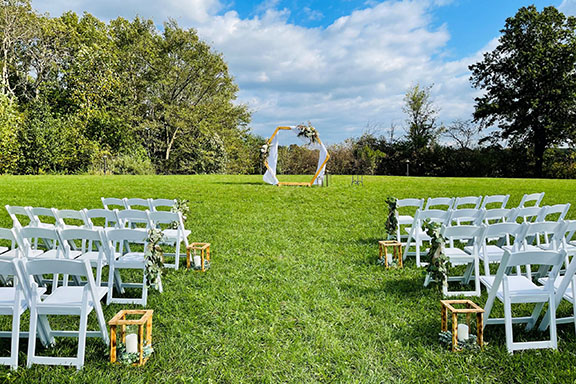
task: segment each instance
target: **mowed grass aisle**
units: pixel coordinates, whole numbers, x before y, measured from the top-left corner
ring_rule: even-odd
[[[152,292],[147,307],[155,310],[153,334],[155,353],[143,369],[108,364],[108,349],[97,339],[88,339],[85,368],[78,373],[74,368],[36,366],[24,369],[27,341],[21,342],[20,367],[16,373],[0,366],[0,382],[124,382],[128,383],[177,382],[450,382],[573,382],[576,378],[576,338],[572,324],[559,326],[559,352],[531,351],[509,356],[505,349],[503,325],[486,328],[487,349],[480,353],[451,353],[439,345],[437,336],[440,327],[439,292],[434,288],[422,288],[424,271],[415,268],[412,258],[404,270],[386,271],[375,263],[378,251],[377,241],[383,237],[387,196],[412,197],[511,194],[510,207],[518,203],[523,193],[545,191],[544,204],[576,202],[576,181],[366,177],[364,187],[350,187],[350,177],[336,176],[329,188],[274,187],[261,183],[261,176],[163,176],[145,177],[39,176],[13,177],[1,176],[0,181],[0,203],[77,209],[101,207],[100,197],[163,197],[189,199],[191,210],[187,226],[192,230],[191,240],[212,242],[212,269],[204,274],[183,269],[164,272],[164,294]],[[76,342],[63,339],[56,348],[57,353],[74,355]],[[123,305],[103,307],[108,321]],[[0,212],[1,226],[12,225],[4,209]],[[9,341],[0,341],[2,354],[9,351]],[[2,317],[2,329],[9,329],[9,318]],[[562,314],[570,314],[570,306],[561,307]],[[309,177],[294,177],[285,179],[304,181]],[[484,305],[486,294],[476,301]],[[22,329],[29,325],[25,314]],[[576,218],[573,207],[569,218]]]

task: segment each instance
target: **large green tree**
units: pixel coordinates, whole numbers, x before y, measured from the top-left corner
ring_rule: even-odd
[[[532,148],[535,160],[535,175],[542,176],[544,152],[550,146],[574,141],[576,131],[576,18],[566,16],[553,7],[545,7],[541,13],[533,6],[521,8],[514,17],[508,18],[497,46],[493,51],[485,53],[482,61],[469,67],[472,72],[471,79],[473,86],[484,91],[483,95],[477,98],[474,115],[475,120],[481,122],[484,127],[498,126],[499,130],[493,133],[493,137],[508,140],[512,146],[528,146]]]

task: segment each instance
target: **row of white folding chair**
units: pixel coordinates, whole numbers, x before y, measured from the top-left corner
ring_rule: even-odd
[[[94,209],[89,210],[85,209],[77,211],[73,210],[60,210],[53,208],[38,208],[5,206],[13,218],[15,228],[24,225],[17,218],[18,212],[23,212],[30,216],[30,223],[32,227],[53,228],[136,228],[139,224],[143,224],[145,229],[162,228],[164,233],[165,244],[173,245],[176,249],[173,255],[175,259],[174,264],[165,264],[166,267],[178,269],[181,252],[181,244],[184,243],[184,249],[188,248],[188,238],[190,231],[184,228],[183,219],[180,212],[155,211],[126,209],[120,211],[116,210]],[[51,214],[55,222],[54,224],[42,222],[39,213],[47,217]],[[103,220],[103,226],[98,225],[94,222],[98,219]],[[68,218],[76,221],[72,223],[67,223]],[[46,238],[42,240],[49,246],[49,242]],[[166,253],[165,256],[172,256],[172,253]],[[176,222],[176,228],[171,227]]]
[[[9,335],[12,339],[10,357],[1,359],[1,363],[10,365],[12,369],[16,369],[18,364],[19,336],[29,336],[28,347],[27,368],[33,364],[56,365],[74,365],[80,370],[84,363],[86,336],[101,337],[105,343],[109,344],[108,334],[104,317],[100,302],[106,293],[106,288],[97,286],[94,280],[89,261],[58,259],[60,260],[33,260],[15,259],[11,261],[0,260],[0,273],[13,276],[13,286],[1,288],[2,294],[0,298],[0,314],[13,316],[12,329]],[[54,344],[56,337],[72,337],[78,340],[77,357],[36,356],[36,335],[44,345]],[[66,274],[85,278],[86,284],[81,287],[63,285],[54,287],[49,295],[43,297],[44,289],[39,287],[32,277],[39,274]],[[48,320],[48,315],[80,316],[80,322],[78,331],[60,331],[52,329]],[[30,308],[30,328],[27,334],[20,332],[20,317],[27,308]],[[88,317],[91,311],[96,312],[99,329],[95,331],[87,331]]]
[[[140,198],[106,198],[102,197],[101,200],[105,209],[135,209],[155,211],[162,207],[165,208],[173,208],[176,203],[176,199],[156,199],[150,198],[146,199]]]
[[[446,197],[428,198],[424,207],[424,199],[410,198],[397,200],[397,208],[410,207],[418,209],[437,209],[437,207],[444,207],[447,209],[461,209],[462,207],[478,209],[493,209],[488,207],[489,205],[498,204],[496,208],[505,209],[509,199],[510,195],[487,195],[483,197],[479,196],[455,197],[450,198]],[[545,192],[532,194],[525,194],[522,198],[518,208],[525,208],[527,203],[532,203],[532,207],[539,207]],[[399,215],[398,218],[399,225],[412,225],[413,217],[409,215]]]

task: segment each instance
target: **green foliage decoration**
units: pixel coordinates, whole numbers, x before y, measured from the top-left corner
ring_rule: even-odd
[[[300,124],[296,126],[297,131],[298,129],[297,137],[307,139],[309,144],[314,144],[319,142],[319,138],[317,130],[312,126],[311,122],[308,122],[308,124]]]
[[[125,365],[130,365],[138,362],[140,356],[138,352],[133,353],[129,353],[126,351],[126,347],[124,343],[120,342],[117,347],[117,361]],[[149,344],[143,345],[143,359],[149,358],[154,351],[153,347]]]
[[[478,344],[476,335],[470,335],[468,339],[462,341],[458,341],[457,349],[460,350],[477,351],[481,349]],[[446,347],[447,349],[451,349],[452,345],[452,331],[443,331],[438,334],[440,343]]]
[[[427,271],[434,280],[438,282],[441,282],[442,286],[447,286],[447,276],[449,261],[448,257],[444,253],[445,239],[441,233],[441,224],[427,220],[423,223],[422,228],[430,238],[430,247],[427,254],[428,263]]]
[[[398,218],[397,220],[398,215],[397,206],[397,198],[393,197],[388,197],[385,202],[388,206],[388,214],[385,226],[388,241],[389,240],[397,240]]]
[[[189,200],[183,199],[176,199],[175,205],[171,208],[171,212],[176,213],[176,212],[180,212],[181,213],[183,222],[185,223],[190,210],[189,205]],[[174,229],[177,229],[179,223],[173,222],[171,226],[173,230]]]
[[[145,257],[146,263],[145,270],[148,287],[159,290],[161,281],[162,271],[164,265],[163,260],[163,251],[159,244],[164,238],[163,232],[159,229],[151,229],[148,234],[146,250],[145,251]]]

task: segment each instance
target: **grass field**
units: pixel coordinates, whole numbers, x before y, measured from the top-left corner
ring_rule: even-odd
[[[575,202],[576,181],[555,180],[459,179],[388,177],[365,177],[364,187],[350,187],[350,177],[335,176],[329,188],[275,187],[263,184],[260,176],[156,176],[150,177],[36,176],[14,177],[1,176],[0,181],[0,203],[75,209],[101,207],[100,197],[162,197],[190,199],[191,213],[187,225],[192,231],[192,240],[212,242],[212,269],[206,273],[166,270],[164,277],[164,294],[151,293],[147,306],[154,310],[154,355],[143,369],[108,364],[108,349],[97,339],[88,339],[85,368],[81,371],[64,367],[25,367],[26,340],[21,341],[20,368],[14,373],[0,366],[0,382],[98,383],[211,382],[355,382],[364,383],[387,382],[504,382],[574,382],[576,378],[576,338],[573,325],[559,325],[559,351],[525,351],[511,356],[505,350],[503,325],[486,327],[487,348],[481,353],[450,353],[436,341],[440,326],[439,295],[437,288],[422,288],[424,271],[415,268],[412,258],[404,269],[387,271],[376,265],[378,242],[383,236],[387,196],[412,197],[511,194],[510,206],[518,203],[523,193],[545,191],[544,204]],[[56,354],[75,354],[75,341],[63,339],[56,347]],[[107,321],[123,306],[113,305],[103,308]],[[1,226],[12,225],[4,209],[0,211]],[[6,354],[10,348],[7,340],[0,341],[0,351]],[[306,181],[308,177],[287,177],[293,181]],[[570,313],[570,306],[561,306],[562,314]],[[10,322],[5,316],[1,323],[6,330]],[[483,306],[486,293],[475,301]],[[26,313],[22,328],[28,325]],[[573,207],[569,218],[576,218]]]

